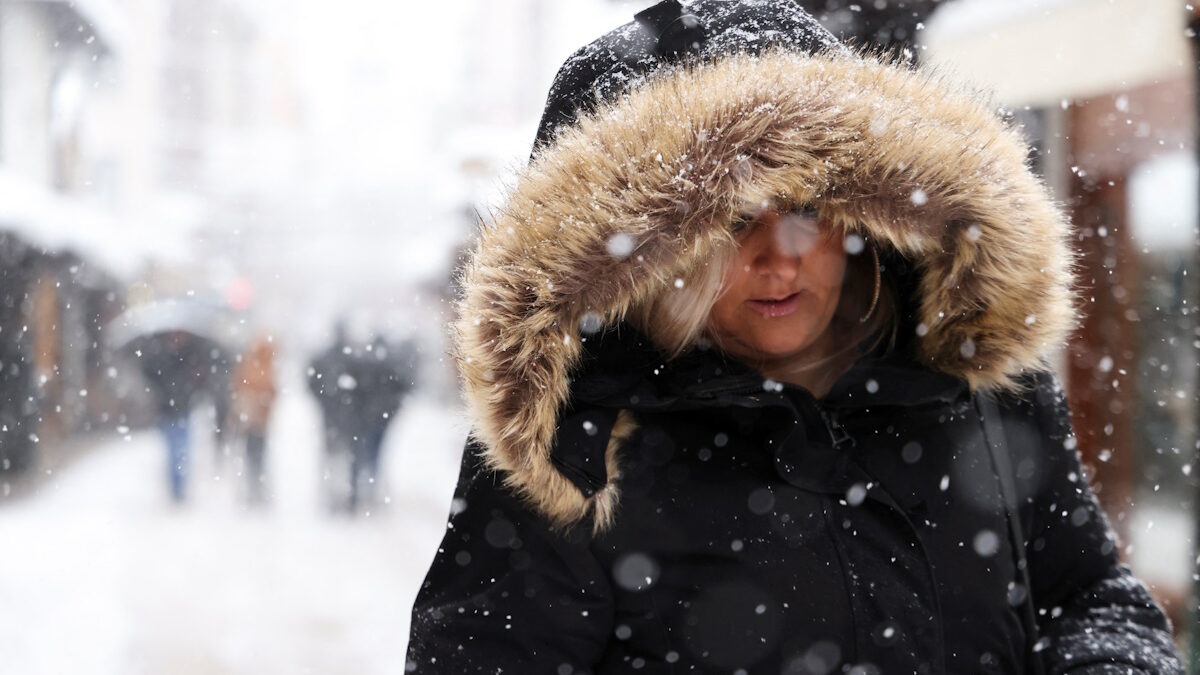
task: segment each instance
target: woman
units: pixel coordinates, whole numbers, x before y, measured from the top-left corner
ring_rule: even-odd
[[[252,341],[234,371],[234,408],[237,415],[238,425],[245,439],[245,458],[244,471],[247,482],[246,500],[253,505],[261,505],[265,500],[266,477],[265,456],[269,423],[277,392],[274,371],[275,349],[272,336],[261,336]]]
[[[1026,149],[983,103],[919,72],[848,53],[789,0],[699,0],[686,8],[664,1],[580,51],[564,65],[551,92],[534,157],[467,267],[458,331],[459,360],[474,421],[449,528],[414,607],[408,671],[422,673],[1016,673],[1181,673],[1165,617],[1118,559],[1113,535],[1082,475],[1062,394],[1046,367],[1046,354],[1068,335],[1073,317],[1067,226],[1025,164]]]

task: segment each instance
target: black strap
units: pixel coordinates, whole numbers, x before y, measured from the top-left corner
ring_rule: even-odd
[[[1017,565],[1020,581],[1024,585],[1023,618],[1027,640],[1026,651],[1028,671],[1034,675],[1043,675],[1044,670],[1040,656],[1034,650],[1039,638],[1026,554],[1026,546],[1020,519],[1019,498],[1015,483],[1015,476],[999,409],[994,398],[986,394],[980,394],[974,397],[983,422],[986,442],[994,468],[999,478],[1004,501],[1011,543],[1016,554]]]

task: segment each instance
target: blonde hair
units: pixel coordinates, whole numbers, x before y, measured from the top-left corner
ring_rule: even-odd
[[[683,276],[684,283],[666,287],[630,312],[629,320],[671,359],[706,342],[721,348],[719,337],[711,330],[711,313],[722,292],[725,279],[736,254],[736,245],[726,247],[704,266]],[[878,248],[874,258],[865,247],[861,254],[847,256],[847,264],[838,305],[831,323],[837,330],[845,331],[850,339],[840,340],[845,346],[818,361],[794,365],[797,372],[829,367],[845,359],[856,350],[855,358],[878,350],[889,351],[895,347],[897,325],[896,316],[897,298],[893,282],[887,274],[880,273],[878,301],[865,322],[860,320],[870,309],[875,290],[875,263],[883,264]]]
[[[709,337],[710,314],[722,291],[727,273],[733,263],[735,250],[732,245],[724,248],[705,265],[681,276],[683,283],[665,287],[647,301],[632,309],[629,320],[672,359],[695,346]]]

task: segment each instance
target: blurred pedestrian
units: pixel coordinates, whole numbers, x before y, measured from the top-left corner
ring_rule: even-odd
[[[355,514],[362,505],[370,506],[375,502],[379,468],[385,434],[400,408],[404,397],[413,384],[413,348],[408,343],[392,348],[383,337],[375,337],[367,348],[354,354],[349,371],[354,375],[356,386],[349,394],[356,403],[353,408],[357,415],[350,474],[350,489],[347,505],[348,511]]]
[[[211,341],[185,331],[170,331],[139,338],[137,352],[139,366],[155,401],[158,416],[157,423],[163,434],[167,447],[168,480],[171,497],[176,502],[182,502],[186,498],[189,469],[190,427],[189,419],[196,400],[209,386],[213,349],[220,349]]]
[[[207,392],[212,399],[214,422],[214,465],[219,471],[237,443],[238,427],[232,405],[234,391],[233,380],[234,374],[229,352],[222,350],[212,360],[212,370]]]
[[[275,351],[272,338],[266,335],[255,340],[249,346],[234,370],[232,381],[232,405],[239,434],[244,440],[244,472],[246,479],[247,501],[252,504],[260,504],[264,502],[266,478],[265,460],[268,426],[277,392],[274,374],[274,361]]]
[[[308,382],[310,391],[316,399],[321,412],[323,435],[321,480],[327,506],[333,511],[344,508],[349,482],[350,467],[358,424],[356,408],[358,400],[353,394],[358,382],[352,371],[353,354],[344,322],[339,321],[335,326],[333,342],[313,357],[308,369]]]

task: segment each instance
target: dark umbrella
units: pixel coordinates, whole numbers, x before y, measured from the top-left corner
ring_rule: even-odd
[[[132,356],[148,377],[159,382],[159,388],[180,387],[180,395],[189,398],[199,390],[207,391],[221,403],[232,360],[242,341],[242,334],[230,315],[219,306],[193,301],[173,301],[169,300],[130,308],[111,321],[105,328],[105,342],[112,350]],[[163,379],[162,373],[174,371],[181,368],[185,371]],[[170,400],[177,397],[167,394],[164,399]]]
[[[162,301],[130,308],[112,320],[105,328],[107,344],[115,350],[128,350],[152,336],[178,332],[185,333],[223,347],[236,345],[240,341],[237,329],[225,311],[218,307],[200,302]]]

